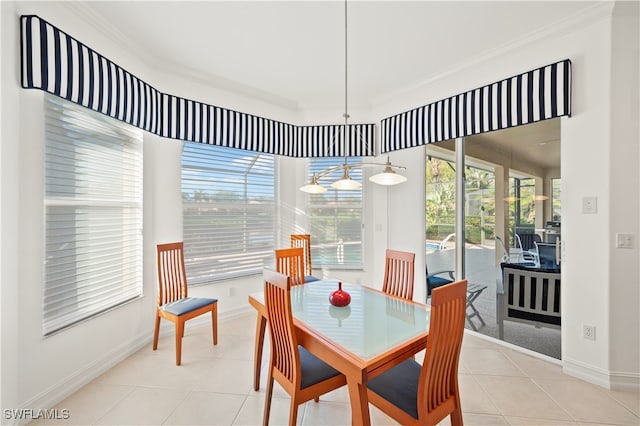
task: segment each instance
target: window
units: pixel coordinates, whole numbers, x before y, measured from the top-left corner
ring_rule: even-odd
[[[185,266],[190,284],[198,284],[242,276],[261,274],[265,264],[273,263],[275,234],[274,155],[197,143],[184,143],[182,162],[183,234],[185,249]]]
[[[45,99],[45,254],[43,310],[43,334],[47,335],[105,311],[142,295],[142,132],[133,127],[48,94]]]
[[[327,192],[320,194],[309,194],[307,209],[307,215],[312,241],[312,262],[314,266],[326,266],[350,268],[357,268],[362,267],[363,239],[362,223],[363,203],[363,194],[362,189],[354,191],[338,191],[330,188]],[[344,158],[315,158],[309,160],[308,179],[313,174],[344,163]],[[362,183],[362,169],[356,168],[350,171],[351,178]],[[340,179],[342,171],[326,176],[325,181]],[[348,163],[353,164],[361,161],[360,157],[350,157]]]

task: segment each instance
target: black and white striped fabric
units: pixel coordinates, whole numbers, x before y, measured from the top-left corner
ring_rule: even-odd
[[[367,156],[375,155],[375,124],[326,125],[310,126],[298,126],[187,99],[161,92],[111,61],[39,17],[34,15],[21,16],[21,79],[23,88],[40,89],[160,136],[186,141],[210,144],[272,154],[295,157]]]
[[[381,149],[383,153],[506,128],[558,117],[571,115],[571,61],[565,60],[549,65],[479,88],[383,119],[381,129]]]

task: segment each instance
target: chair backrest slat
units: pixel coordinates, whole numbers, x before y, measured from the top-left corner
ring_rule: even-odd
[[[311,250],[311,238],[310,234],[290,234],[291,248],[302,248],[304,253],[305,267],[305,275],[313,275],[312,271]]]
[[[294,329],[290,293],[291,286],[290,279],[287,275],[273,271],[265,270],[263,274],[265,283],[265,303],[270,331],[272,357],[275,369],[279,371],[291,384],[299,388],[299,382],[301,378],[299,353],[297,349],[297,340]]]
[[[382,292],[406,299],[411,300],[413,296],[414,280],[414,270],[415,254],[413,253],[387,249],[385,254],[385,271]]]
[[[304,284],[305,265],[302,248],[285,248],[275,250],[276,262],[276,271],[290,277],[290,284],[293,286]]]
[[[157,301],[159,306],[187,297],[188,291],[185,267],[184,265],[183,242],[159,244],[157,246],[158,292],[158,299]]]
[[[458,366],[465,324],[466,297],[467,281],[462,280],[436,288],[432,291],[429,335],[418,389],[418,407],[420,419],[427,419],[436,409],[459,395],[458,384]]]

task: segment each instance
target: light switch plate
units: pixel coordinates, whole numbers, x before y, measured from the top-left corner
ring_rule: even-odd
[[[593,196],[586,196],[582,198],[582,213],[585,214],[596,214],[597,212],[597,197]]]
[[[632,249],[633,247],[633,236],[632,234],[624,233],[616,233],[616,248]]]

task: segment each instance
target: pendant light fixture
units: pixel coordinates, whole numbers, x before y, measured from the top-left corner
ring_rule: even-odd
[[[345,155],[343,164],[326,169],[312,175],[310,183],[301,187],[300,190],[307,193],[322,193],[327,191],[327,188],[319,184],[319,180],[324,177],[336,172],[342,171],[342,177],[338,180],[333,182],[331,185],[335,190],[359,190],[363,185],[359,182],[352,179],[349,172],[355,168],[361,168],[373,166],[384,166],[384,171],[370,177],[369,180],[374,183],[387,186],[394,185],[404,182],[408,179],[398,173],[394,170],[404,170],[405,167],[392,165],[388,156],[386,163],[375,163],[365,162],[352,164],[348,164],[346,147],[342,147]],[[345,40],[345,111],[343,115],[344,121],[343,129],[344,133],[343,144],[348,133],[348,121],[349,117],[348,110],[348,64],[347,31],[347,0],[345,0],[344,6]]]

